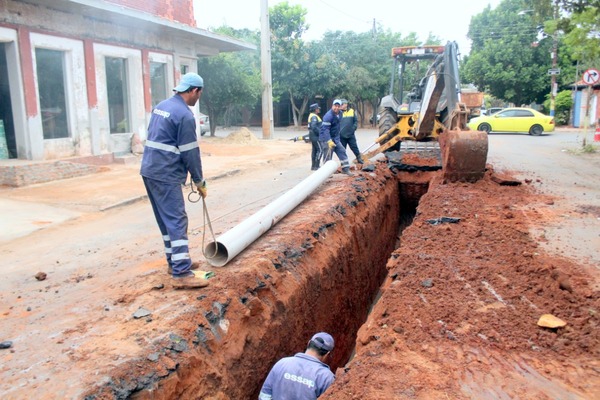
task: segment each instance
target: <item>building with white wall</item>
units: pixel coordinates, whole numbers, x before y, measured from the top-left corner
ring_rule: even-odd
[[[6,150],[0,158],[28,160],[56,160],[71,157],[118,155],[131,152],[131,138],[135,134],[144,139],[152,107],[172,94],[172,89],[181,75],[188,72],[197,72],[197,57],[229,52],[256,49],[252,44],[197,28],[194,20],[193,0],[2,0],[0,4],[0,141]]]

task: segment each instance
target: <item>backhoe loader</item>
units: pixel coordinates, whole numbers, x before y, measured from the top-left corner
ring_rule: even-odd
[[[389,94],[382,99],[379,110],[380,118],[378,125],[379,136],[375,143],[363,153],[363,158],[371,158],[377,154],[388,151],[400,151],[400,143],[407,141],[425,142],[430,141],[438,141],[440,145],[443,176],[445,182],[465,181],[474,182],[480,179],[484,175],[488,148],[488,140],[486,132],[472,131],[466,125],[469,113],[466,107],[460,100],[460,84],[458,70],[458,48],[456,42],[449,42],[444,46],[419,46],[397,47],[392,49],[394,64]],[[424,77],[417,82],[406,96],[404,103],[404,88],[407,63],[418,63],[419,60],[433,60]],[[399,64],[400,71],[398,97],[394,93],[394,76]],[[380,145],[373,150],[367,151],[376,145]]]

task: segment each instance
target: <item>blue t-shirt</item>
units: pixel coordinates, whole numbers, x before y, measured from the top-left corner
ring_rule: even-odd
[[[328,365],[311,356],[304,353],[298,353],[291,357],[287,357],[280,360],[275,364],[269,373],[264,383],[259,396],[259,400],[313,400],[318,398],[334,381],[335,377]]]

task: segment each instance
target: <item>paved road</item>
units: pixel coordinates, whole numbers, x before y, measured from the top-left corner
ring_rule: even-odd
[[[584,137],[589,145],[594,136],[580,131],[559,130],[553,133],[537,137],[517,134],[491,134],[489,138],[490,148],[488,160],[497,169],[502,169],[516,172],[519,179],[533,179],[532,185],[542,193],[557,196],[551,209],[556,215],[545,227],[540,228],[537,234],[545,237],[549,242],[541,242],[547,250],[558,252],[594,266],[600,266],[600,152],[592,154],[581,152]],[[600,143],[596,143],[596,148],[600,151]]]

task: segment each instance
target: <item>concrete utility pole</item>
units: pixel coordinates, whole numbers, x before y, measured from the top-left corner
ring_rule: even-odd
[[[261,0],[261,73],[263,89],[262,94],[262,121],[263,139],[270,139],[272,131],[274,130],[273,123],[272,79],[271,70],[270,30],[268,10],[268,0]]]
[[[556,73],[557,61],[558,39],[558,33],[556,30],[552,35],[553,43],[551,55],[552,63],[552,68],[553,72],[551,76],[551,82],[550,105],[550,116],[555,116],[555,100],[557,93],[557,84],[556,79],[557,75]],[[558,6],[557,2],[553,6],[553,17],[555,21],[558,17]]]

